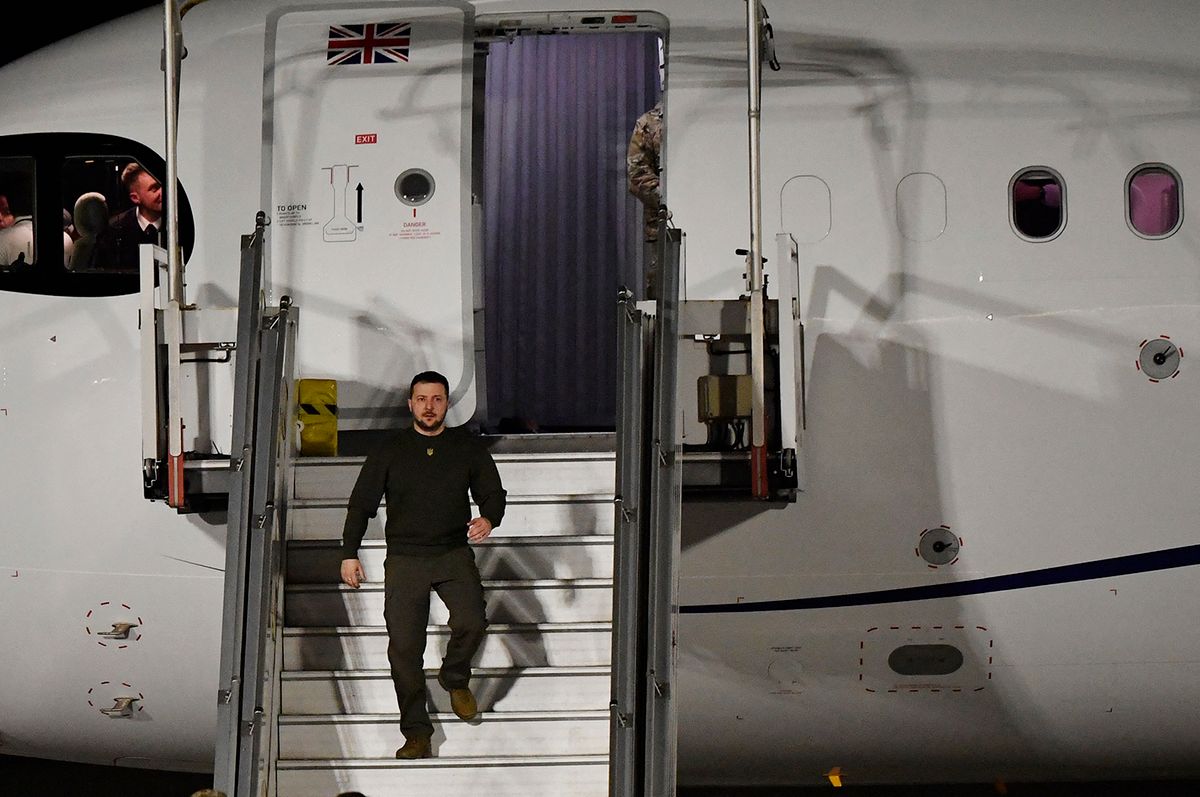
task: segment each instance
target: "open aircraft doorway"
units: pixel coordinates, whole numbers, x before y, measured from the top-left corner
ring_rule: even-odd
[[[540,15],[532,25],[525,20],[481,18],[477,24],[475,152],[476,201],[481,204],[477,304],[477,339],[483,339],[482,369],[486,386],[486,427],[504,433],[612,430],[615,422],[616,346],[616,296],[621,286],[642,290],[644,257],[642,205],[628,190],[626,156],[635,122],[662,98],[664,18],[657,15]]]

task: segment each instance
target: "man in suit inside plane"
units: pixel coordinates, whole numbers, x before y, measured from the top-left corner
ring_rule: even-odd
[[[110,226],[116,237],[120,267],[124,269],[137,269],[139,264],[138,246],[143,243],[162,245],[163,240],[161,227],[163,211],[162,188],[161,183],[136,162],[131,162],[123,169],[120,181],[134,206],[112,218]]]
[[[352,492],[343,529],[341,581],[356,590],[366,577],[357,553],[369,519],[375,516],[384,495],[387,504],[384,615],[389,637],[388,656],[401,716],[400,728],[406,743],[395,752],[398,759],[430,758],[433,728],[427,711],[424,659],[431,590],[436,591],[449,611],[450,637],[437,680],[449,693],[452,710],[463,720],[473,719],[479,711],[469,685],[472,658],[482,642],[487,623],[481,580],[470,544],[484,540],[503,519],[507,497],[493,459],[480,440],[462,427],[448,428],[444,423],[449,406],[448,380],[438,372],[425,371],[412,378],[408,407],[413,416],[412,426],[401,430],[368,456]],[[471,517],[468,492],[479,508],[479,516]]]

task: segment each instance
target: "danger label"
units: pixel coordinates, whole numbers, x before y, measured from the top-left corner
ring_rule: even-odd
[[[416,220],[404,222],[400,231],[390,233],[389,237],[393,238],[410,240],[415,239],[427,239],[439,235],[441,231],[431,230],[426,221]]]

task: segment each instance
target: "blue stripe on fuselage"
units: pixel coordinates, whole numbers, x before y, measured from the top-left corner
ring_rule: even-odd
[[[816,597],[733,603],[692,605],[680,606],[680,612],[684,614],[785,611],[858,606],[937,599],[1015,590],[1164,570],[1200,564],[1200,545],[1182,547],[986,578],[929,585]]]

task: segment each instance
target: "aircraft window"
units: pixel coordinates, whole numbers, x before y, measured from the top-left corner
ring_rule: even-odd
[[[70,270],[78,272],[99,271],[137,273],[139,262],[139,244],[144,243],[166,244],[163,228],[163,190],[157,176],[135,159],[127,156],[106,156],[102,157],[75,157],[64,160],[61,178],[63,211],[72,223],[69,228],[74,244],[67,265]]]
[[[1163,164],[1143,164],[1132,171],[1126,181],[1127,220],[1132,229],[1140,236],[1150,238],[1167,238],[1179,228],[1182,219],[1181,179],[1173,169]]]
[[[36,262],[34,246],[35,239],[33,211],[35,180],[35,161],[30,157],[0,157],[0,270],[19,270]]]
[[[156,241],[165,245],[162,218],[165,193],[159,184],[166,171],[162,158],[138,141],[101,134],[56,132],[0,136],[0,194],[10,211],[14,194],[19,205],[28,201],[24,231],[26,250],[13,266],[7,256],[0,266],[0,291],[62,296],[118,296],[139,292],[138,244]],[[194,222],[186,192],[178,186],[179,237],[184,261],[190,256],[195,236]]]
[[[1066,225],[1066,193],[1064,181],[1058,173],[1046,167],[1025,169],[1014,177],[1010,185],[1010,217],[1013,228],[1021,236],[1032,241],[1048,241],[1058,236]]]

